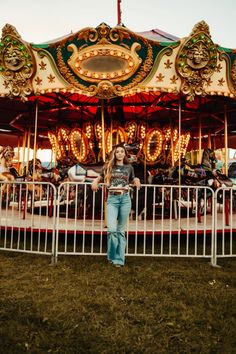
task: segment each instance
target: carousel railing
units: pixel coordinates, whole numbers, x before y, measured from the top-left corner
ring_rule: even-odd
[[[215,192],[210,187],[199,186],[154,185],[144,184],[139,191],[131,189],[132,209],[127,225],[127,243],[126,252],[127,256],[170,257],[194,257],[209,258],[215,266],[218,257],[236,256],[235,247],[236,221],[236,190],[232,188],[219,188]],[[0,250],[4,250],[51,255],[54,262],[59,255],[105,255],[107,236],[105,207],[106,199],[106,190],[103,184],[97,194],[92,191],[89,183],[75,182],[68,182],[62,183],[57,187],[50,183],[42,182],[15,182],[1,184],[0,211]]]
[[[55,233],[56,211],[55,207],[57,198],[57,190],[53,184],[42,182],[31,182],[21,181],[23,182],[4,183],[0,183],[0,189],[1,193],[0,202],[0,250],[14,251],[19,252],[43,254],[50,255],[54,258],[55,250]]]
[[[229,257],[236,257],[236,186],[232,188],[218,188],[215,193],[215,218],[214,216],[215,224],[215,238],[214,251],[216,258]]]

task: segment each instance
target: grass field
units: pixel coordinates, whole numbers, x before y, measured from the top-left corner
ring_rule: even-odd
[[[61,257],[56,265],[49,266],[49,258],[32,255],[0,252],[0,302],[0,353],[123,353],[216,353],[225,354],[236,353],[236,259],[226,259],[218,261],[222,268],[212,268],[206,259],[146,258],[129,257],[124,268],[115,268],[107,263],[104,257],[89,256],[85,257]]]

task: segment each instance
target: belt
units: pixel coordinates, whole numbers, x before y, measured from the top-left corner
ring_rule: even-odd
[[[128,194],[128,192],[126,191],[121,191],[123,190],[119,191],[109,191],[108,194],[111,195],[121,195]]]

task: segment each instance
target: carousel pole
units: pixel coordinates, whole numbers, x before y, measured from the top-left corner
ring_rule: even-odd
[[[104,101],[105,100],[101,99],[101,112],[102,130],[102,152],[103,162],[105,162],[105,156],[106,158],[105,151],[105,130],[104,113]],[[106,207],[107,191],[104,185],[104,225],[106,225],[107,216],[106,213]]]
[[[181,97],[179,97],[179,124],[178,128],[179,140],[178,152],[179,156],[179,187],[181,184]]]
[[[23,150],[22,153],[22,162],[21,167],[20,174],[23,174],[24,170],[25,153],[26,146],[27,132],[25,131],[23,136],[22,149]]]
[[[201,158],[202,142],[202,126],[201,117],[200,115],[199,124],[199,150],[198,159],[198,163],[201,164]]]
[[[173,126],[172,117],[170,118],[170,122],[171,136],[170,134],[171,142],[171,162],[173,168],[174,166],[174,155],[173,151],[174,153],[174,149],[173,134]]]
[[[30,141],[31,129],[30,126],[28,130],[27,143],[27,154],[26,169],[26,173],[28,173],[29,162],[30,146]]]
[[[227,110],[227,105],[225,105],[224,108],[224,134],[225,152],[224,156],[225,162],[225,170],[224,172],[227,177],[228,175],[228,127]]]
[[[34,135],[34,139],[33,156],[33,181],[34,183],[35,170],[35,166],[37,151],[37,133],[38,117],[38,100],[36,100],[35,115],[35,124]]]
[[[180,200],[181,198],[181,98],[179,95],[179,107],[178,128],[179,139],[178,152],[178,156],[179,154],[178,161],[178,182],[179,188],[178,193],[178,197],[174,199],[174,216],[177,221],[178,215],[178,210],[180,216],[180,203],[177,212],[177,200]],[[173,150],[172,155],[174,152]],[[179,226],[180,228],[180,225]]]
[[[18,136],[17,143],[17,157],[18,155],[17,162],[17,170],[19,174],[20,168],[20,142],[21,138],[22,137]]]
[[[113,130],[113,110],[112,108],[112,112],[110,120],[110,151],[112,150],[113,142],[113,132],[112,134]]]
[[[122,25],[121,18],[121,0],[117,0],[117,24],[118,26]]]
[[[211,134],[209,130],[208,135],[208,148],[211,149],[212,148],[211,139]]]
[[[105,162],[105,155],[106,157],[105,150],[105,130],[104,113],[104,101],[105,100],[101,99],[101,114],[102,130],[102,154],[103,162]]]

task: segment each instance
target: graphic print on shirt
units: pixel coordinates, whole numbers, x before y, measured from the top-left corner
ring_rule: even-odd
[[[128,190],[129,186],[129,182],[134,178],[133,175],[134,175],[133,171],[133,167],[130,165],[123,165],[121,166],[114,166],[112,170],[111,183],[110,188],[127,188]]]

